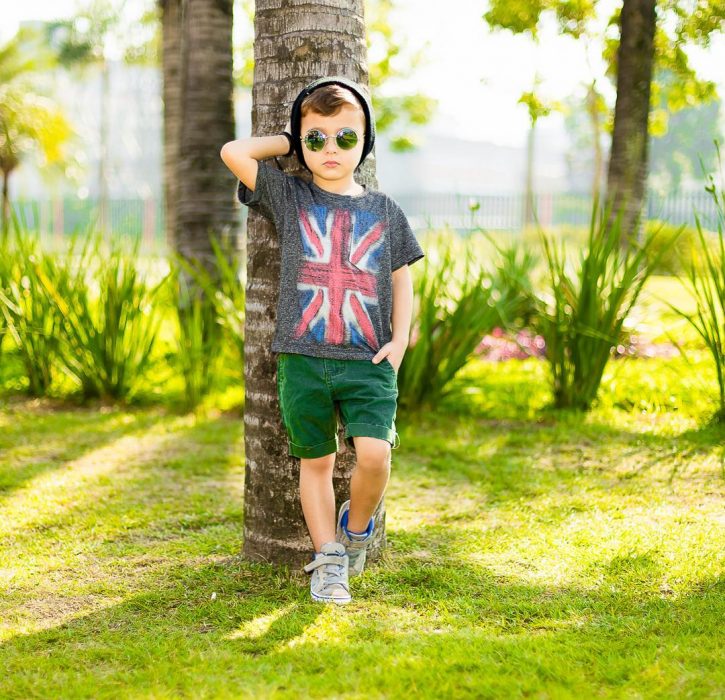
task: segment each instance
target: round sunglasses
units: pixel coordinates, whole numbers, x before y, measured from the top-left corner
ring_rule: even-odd
[[[300,137],[310,151],[317,152],[321,151],[325,146],[328,138],[333,138],[333,135],[326,135],[317,129],[310,129],[304,137]],[[356,131],[349,127],[344,127],[337,132],[334,136],[337,146],[343,150],[349,150],[355,147],[358,142],[358,135]]]

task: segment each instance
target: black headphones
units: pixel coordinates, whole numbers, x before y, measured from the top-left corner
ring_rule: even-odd
[[[299,161],[306,169],[310,170],[304,159],[304,152],[302,142],[300,138],[301,124],[301,106],[304,99],[316,89],[326,84],[336,84],[348,89],[358,97],[365,115],[366,123],[366,132],[364,138],[362,156],[356,168],[357,170],[372,150],[375,142],[375,120],[371,102],[358,84],[353,81],[342,76],[332,76],[318,79],[310,83],[299,93],[294,102],[291,110],[290,125],[294,151]]]

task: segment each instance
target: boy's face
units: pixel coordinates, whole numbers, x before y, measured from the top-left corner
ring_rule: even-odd
[[[304,138],[305,134],[311,129],[317,129],[327,136],[333,136],[326,140],[325,146],[318,152],[309,150],[303,141],[302,145],[305,161],[313,174],[313,178],[334,182],[350,178],[359,162],[363,152],[365,125],[365,117],[363,112],[350,105],[343,105],[335,115],[325,117],[315,112],[309,112],[301,119],[301,131],[300,136]],[[352,148],[348,150],[343,149],[338,146],[335,136],[344,127],[349,127],[355,130],[358,136],[357,144]]]

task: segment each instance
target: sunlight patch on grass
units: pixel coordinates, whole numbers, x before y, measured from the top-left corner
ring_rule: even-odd
[[[226,638],[231,640],[240,638],[255,639],[263,636],[268,633],[273,624],[298,607],[298,604],[293,602],[279,608],[271,613],[257,617],[248,621],[239,629],[227,635]]]
[[[341,606],[330,604],[308,602],[308,605],[319,606],[319,612],[313,621],[304,628],[301,633],[290,639],[281,646],[288,648],[293,648],[303,646],[309,646],[313,647],[320,646],[343,646],[347,643],[347,639],[353,637],[355,632],[355,611],[356,605],[352,604]]]
[[[17,606],[4,609],[2,622],[0,622],[0,643],[6,642],[17,636],[28,635],[54,629],[91,614],[96,614],[122,603],[124,598],[115,597],[105,592],[101,594],[77,595],[56,595],[47,593],[41,596],[30,596]]]
[[[153,429],[142,435],[131,435],[125,436],[65,464],[50,472],[39,475],[30,480],[3,502],[3,518],[0,524],[0,536],[12,536],[13,532],[50,523],[56,518],[65,518],[73,510],[80,510],[89,502],[113,498],[120,488],[120,481],[130,477],[136,468],[150,463],[174,442],[174,433],[155,434]]]

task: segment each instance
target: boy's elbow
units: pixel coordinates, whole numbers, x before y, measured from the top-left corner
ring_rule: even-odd
[[[223,161],[226,162],[230,154],[233,142],[226,142],[222,147],[220,151],[220,156]]]
[[[226,162],[235,155],[240,156],[243,152],[243,140],[234,140],[224,144],[220,151],[220,157]]]

